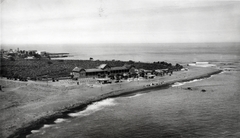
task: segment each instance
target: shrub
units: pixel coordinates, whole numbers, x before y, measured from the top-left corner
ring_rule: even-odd
[[[50,65],[50,64],[54,64],[50,61],[46,62]]]
[[[11,57],[9,57],[10,62],[11,61],[15,61],[15,58]]]

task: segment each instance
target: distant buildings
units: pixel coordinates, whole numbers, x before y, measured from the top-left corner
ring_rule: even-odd
[[[88,69],[84,69],[80,67],[76,67],[72,70],[71,74],[73,79],[83,78],[90,77],[101,77],[113,75],[126,73],[133,74],[135,73],[135,66],[131,65],[126,65],[118,67],[112,67],[106,64],[102,64],[96,68]]]
[[[48,54],[50,58],[54,58],[67,57],[69,56],[69,53],[46,53]]]
[[[92,77],[103,78],[110,78],[115,79],[120,76],[125,79],[131,77],[143,77],[147,79],[151,79],[156,77],[157,76],[171,75],[172,74],[174,70],[176,71],[179,69],[172,69],[168,68],[164,69],[148,70],[142,69],[136,69],[134,65],[127,65],[115,67],[112,67],[107,64],[102,64],[95,68],[87,69],[86,69],[79,67],[75,67],[70,74],[72,78],[76,80],[80,78],[88,78]]]
[[[36,54],[38,54],[42,56],[48,53],[45,51],[36,51]]]
[[[31,50],[21,50],[18,48],[14,50],[13,49],[7,50],[1,49],[1,57],[5,58],[6,59],[13,58],[17,58],[32,59],[47,58],[51,58],[68,57],[69,55],[69,53],[50,53],[45,51]]]

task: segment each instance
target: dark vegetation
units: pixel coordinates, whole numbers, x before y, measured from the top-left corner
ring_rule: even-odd
[[[19,59],[15,60],[5,59],[2,58],[0,64],[1,62],[0,68],[1,76],[6,77],[10,79],[17,79],[25,81],[25,80],[29,79],[33,80],[37,80],[41,79],[45,77],[51,78],[68,77],[70,76],[70,73],[74,67],[81,67],[87,69],[91,68],[95,68],[101,64],[107,64],[114,67],[115,66],[122,66],[125,64],[129,64],[133,65],[138,69],[152,70],[159,69],[179,70],[183,67],[181,65],[177,64],[173,66],[171,63],[161,62],[147,63],[128,61],[129,62],[121,61],[102,61],[98,60],[94,61],[90,60],[60,60],[38,59],[32,59],[28,60],[24,59]]]

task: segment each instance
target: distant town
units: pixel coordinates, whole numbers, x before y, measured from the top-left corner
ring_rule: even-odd
[[[69,55],[69,53],[52,53],[44,51],[32,50],[22,50],[18,48],[16,49],[11,49],[7,50],[1,49],[1,58],[13,60],[20,59],[34,59],[49,58],[47,59],[55,58],[68,57]]]

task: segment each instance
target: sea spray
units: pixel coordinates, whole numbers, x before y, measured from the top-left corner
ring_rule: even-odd
[[[117,103],[114,103],[114,99],[113,98],[109,98],[101,101],[97,102],[96,102],[88,106],[87,107],[85,110],[75,113],[69,113],[68,115],[72,117],[82,116],[86,116],[98,111],[104,108],[105,107],[109,106],[113,106]]]

